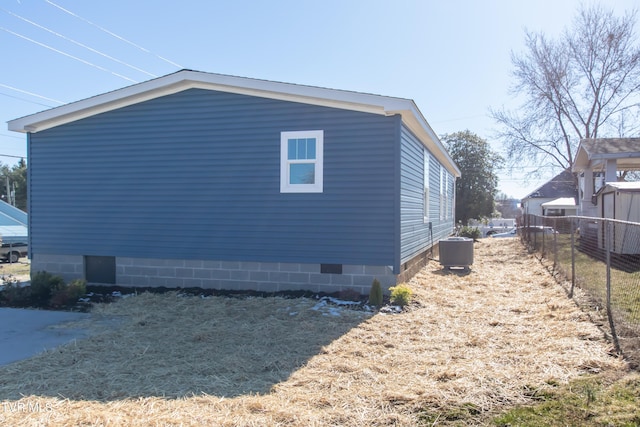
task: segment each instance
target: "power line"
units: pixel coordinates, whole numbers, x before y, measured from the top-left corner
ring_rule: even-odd
[[[152,55],[176,67],[181,68],[185,68],[180,65],[161,56],[156,54],[141,46],[135,43],[130,41],[123,37],[118,35],[95,23],[72,12],[49,0],[44,0],[49,4],[76,18],[81,20],[122,41],[144,52]]]
[[[106,58],[113,61],[145,74],[154,78],[158,76],[120,60],[97,50],[57,32],[50,29],[5,9],[0,8],[4,12],[21,20],[48,32],[58,37],[70,42],[74,44]]]
[[[10,138],[18,139],[23,141],[26,139],[23,137],[18,136],[2,133],[0,133],[0,136]]]
[[[32,103],[34,104],[43,106],[48,108],[52,108],[53,106],[38,102],[29,100],[24,98],[19,97],[10,95],[5,93],[0,92],[0,95],[19,100],[26,102]]]
[[[30,92],[23,90],[7,85],[0,83],[0,87],[2,87],[18,92],[25,94],[42,99],[53,102],[61,104],[65,104],[65,102],[50,98]],[[45,105],[46,106],[50,107],[51,106]],[[45,104],[41,104],[39,105],[43,105]],[[33,101],[28,101],[31,102]]]
[[[67,53],[42,43],[10,30],[0,26],[0,29],[8,33],[48,49],[60,54],[68,57],[98,69],[109,73],[134,83],[138,83],[137,81],[112,71],[100,66]]]

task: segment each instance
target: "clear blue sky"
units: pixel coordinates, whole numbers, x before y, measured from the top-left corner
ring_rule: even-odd
[[[4,122],[65,103],[79,100],[186,68],[232,75],[408,98],[413,99],[438,135],[468,129],[489,141],[499,154],[502,147],[492,139],[496,126],[488,114],[488,109],[517,106],[508,89],[512,85],[510,51],[523,52],[524,28],[554,36],[571,23],[581,1],[577,0],[393,0],[253,0],[183,0],[176,2],[137,0],[0,0],[0,44],[3,60],[0,69],[0,120]],[[522,198],[560,171],[547,170],[543,180],[524,180],[521,175],[501,174],[499,188],[510,196]],[[18,160],[8,156],[26,156],[26,136],[8,131],[5,123],[0,129],[0,162],[12,165]],[[619,15],[637,6],[637,0],[601,1]]]

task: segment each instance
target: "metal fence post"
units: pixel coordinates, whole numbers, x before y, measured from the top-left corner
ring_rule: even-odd
[[[553,235],[553,252],[554,256],[553,267],[553,272],[555,273],[556,271],[558,259],[558,251],[557,236],[558,232],[557,225],[557,218],[553,218],[552,222],[554,234]],[[543,229],[543,235],[544,233],[544,227]]]
[[[612,313],[611,306],[611,254],[613,238],[612,237],[612,221],[606,221],[605,234],[606,270],[606,309],[613,342],[617,353],[620,354],[621,350],[617,334],[615,328],[615,324]]]
[[[545,257],[545,237],[543,232],[542,235],[541,240],[542,238],[541,247],[541,259]],[[539,233],[533,232],[534,238],[534,248],[537,248],[538,241],[538,237],[537,237]],[[540,220],[542,224],[542,230],[544,230],[544,221]],[[536,225],[538,225],[538,221],[536,221]],[[530,230],[533,231],[535,230]]]
[[[570,226],[571,248],[571,287],[569,293],[569,298],[572,298],[573,296],[575,284],[575,241],[574,222],[572,218],[570,221]]]

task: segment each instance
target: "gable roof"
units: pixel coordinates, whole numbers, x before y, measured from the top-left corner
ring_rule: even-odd
[[[524,199],[535,198],[545,198],[554,199],[568,197],[577,198],[577,189],[575,177],[569,169],[565,169],[565,170],[537,189],[525,197]]]
[[[573,172],[580,172],[589,167],[595,170],[603,170],[607,160],[617,159],[617,170],[640,170],[640,138],[592,138],[590,139],[582,139],[578,147],[573,167]]]
[[[194,88],[219,91],[267,98],[390,116],[400,114],[404,123],[413,132],[432,153],[454,176],[459,177],[461,172],[417,107],[413,100],[340,90],[262,80],[188,70],[182,70],[171,74],[116,90],[17,119],[8,122],[8,129],[13,131],[34,133],[105,112]]]

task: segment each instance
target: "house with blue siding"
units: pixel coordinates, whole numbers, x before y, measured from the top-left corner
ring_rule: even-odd
[[[82,278],[95,285],[189,287],[260,291],[305,290],[329,292],[351,289],[366,295],[374,278],[387,287],[408,279],[424,264],[438,240],[451,235],[454,227],[455,180],[461,173],[412,100],[186,70],[10,121],[9,130],[26,133],[29,163],[28,175],[29,237],[32,271],[47,271],[69,280]]]

